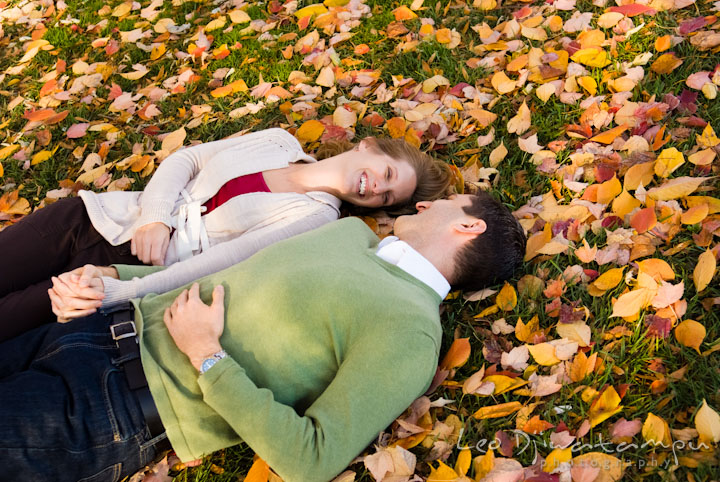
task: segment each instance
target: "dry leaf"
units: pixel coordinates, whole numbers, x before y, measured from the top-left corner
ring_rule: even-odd
[[[699,256],[697,264],[693,272],[693,281],[697,292],[701,292],[708,286],[714,275],[716,268],[716,260],[712,251],[708,249]]]
[[[676,327],[674,331],[676,339],[683,345],[694,349],[700,354],[700,350],[699,348],[705,338],[706,330],[703,325],[693,320],[685,320]]]

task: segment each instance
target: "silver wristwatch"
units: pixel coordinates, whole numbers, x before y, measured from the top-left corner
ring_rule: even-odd
[[[201,375],[208,371],[211,368],[220,360],[227,356],[226,350],[221,350],[204,359],[201,365],[199,373]]]

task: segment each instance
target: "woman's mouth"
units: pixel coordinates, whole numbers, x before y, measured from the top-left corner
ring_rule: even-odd
[[[360,177],[358,192],[361,197],[365,195],[366,190],[368,181],[367,174],[363,172]]]

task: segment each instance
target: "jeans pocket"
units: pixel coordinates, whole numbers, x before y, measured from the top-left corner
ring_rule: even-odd
[[[119,478],[121,471],[122,464],[118,463],[107,467],[101,471],[91,476],[80,479],[76,482],[116,482]]]
[[[124,371],[114,367],[107,370],[104,375],[103,394],[108,419],[111,424],[115,441],[126,441],[132,438],[144,438],[143,435],[146,430],[146,424],[139,403],[127,384]]]

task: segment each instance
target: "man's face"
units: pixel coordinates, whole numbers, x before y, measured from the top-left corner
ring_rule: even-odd
[[[424,201],[416,204],[417,214],[398,217],[394,225],[394,233],[401,238],[407,238],[411,236],[418,236],[426,237],[432,233],[444,231],[450,228],[455,224],[473,217],[465,213],[463,208],[471,205],[471,195],[454,195],[446,199],[442,199],[434,201]]]

